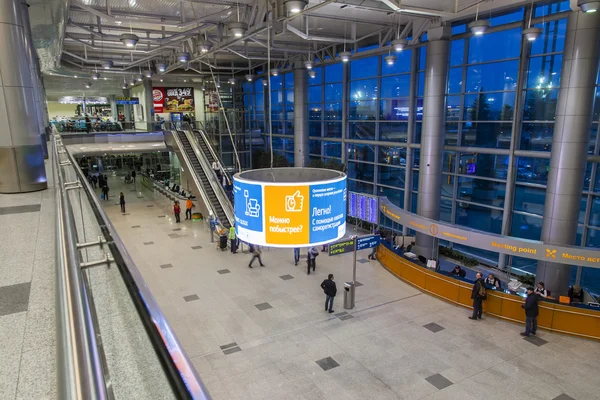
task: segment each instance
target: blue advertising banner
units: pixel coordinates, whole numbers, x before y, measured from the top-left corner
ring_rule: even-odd
[[[335,240],[339,237],[339,230],[342,225],[345,231],[346,215],[346,202],[347,198],[346,185],[346,180],[342,180],[325,184],[311,185],[310,190],[310,243],[325,242]]]
[[[381,237],[380,235],[370,235],[372,236],[359,237],[357,240],[357,250],[359,250],[377,247],[379,245]]]
[[[259,184],[252,184],[234,179],[234,184],[233,188],[234,194],[235,223],[236,233],[240,239],[252,243],[260,243],[261,236],[263,236],[263,215],[262,186]]]

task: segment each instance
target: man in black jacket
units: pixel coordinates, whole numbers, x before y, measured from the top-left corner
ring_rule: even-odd
[[[520,333],[523,336],[536,335],[537,325],[538,307],[539,297],[534,291],[534,287],[527,287],[527,293],[528,295],[525,302],[521,307],[525,309],[526,321],[526,325],[525,332]]]
[[[333,303],[335,295],[336,297],[337,289],[336,284],[333,280],[333,274],[329,274],[327,279],[322,282],[321,287],[323,289],[326,296],[325,307],[325,311],[329,311],[329,313],[334,313],[333,307]]]
[[[482,278],[482,274],[478,272],[476,275],[476,280],[473,286],[472,292],[471,299],[473,299],[473,315],[468,319],[476,320],[482,318],[482,301],[486,298],[484,282]]]

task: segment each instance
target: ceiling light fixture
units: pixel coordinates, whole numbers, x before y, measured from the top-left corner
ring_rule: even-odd
[[[387,65],[393,65],[397,59],[397,56],[393,55],[390,54],[390,55],[384,57],[384,59]]]
[[[271,72],[272,76],[276,76],[275,77],[279,75],[279,69],[275,68],[274,68],[270,70],[272,71]]]
[[[348,51],[344,51],[339,53],[339,56],[343,63],[344,62],[348,62],[350,59],[352,55],[352,53]]]
[[[309,70],[308,73],[310,78],[315,78],[317,76],[317,72],[314,70]]]
[[[479,6],[479,2],[477,5],[476,18],[475,20],[468,24],[468,28],[472,33],[474,35],[483,35],[491,25],[489,20],[488,19],[478,20]]]
[[[143,81],[144,77],[142,74],[138,74],[136,78],[136,81],[140,82]]]
[[[265,79],[263,79],[262,83],[265,88],[268,84],[268,81]]]
[[[114,64],[113,61],[109,60],[106,60],[102,62],[102,66],[104,69],[108,69],[112,68]]]
[[[74,75],[74,78],[78,78],[78,76],[76,75]]]
[[[304,61],[304,65],[306,69],[310,69],[309,70],[313,68],[313,62],[310,58],[309,60]]]
[[[231,22],[228,27],[230,32],[236,37],[242,37],[246,32],[248,28],[247,24],[243,22]]]
[[[122,90],[123,88],[124,90],[128,88],[127,82],[126,84],[125,82],[122,86]]]
[[[122,43],[127,47],[133,47],[138,43],[139,39],[140,38],[136,35],[131,33],[123,33],[125,34],[121,34],[119,38]]]
[[[235,78],[231,78],[228,80],[229,84],[234,85],[236,84],[236,80]]]
[[[308,0],[288,0],[284,2],[284,5],[288,14],[296,14],[304,10],[308,4]]]
[[[205,53],[211,50],[212,46],[212,44],[203,39],[200,39],[198,42],[197,46],[199,50],[203,53]]]
[[[132,78],[129,83],[131,86],[134,86],[137,82],[135,78]]]
[[[153,72],[151,70],[148,70],[144,71],[144,76],[147,78],[151,78],[153,76]]]
[[[406,39],[396,39],[391,42],[395,52],[400,52],[405,48],[408,43]]]
[[[107,77],[102,78],[106,81],[107,79]]]
[[[524,29],[522,33],[525,38],[529,41],[533,41],[537,39],[542,33],[542,28],[536,27],[529,27],[531,28]]]
[[[92,83],[90,82],[86,82],[85,85],[86,88],[90,88],[92,85]]]
[[[251,74],[247,74],[245,77],[248,82],[252,82],[254,78],[255,77]]]
[[[163,79],[160,79],[160,82],[163,82]]]
[[[190,54],[187,52],[181,52],[177,53],[177,59],[178,59],[180,63],[185,63],[189,62],[190,58]]]
[[[206,89],[205,85],[202,85],[201,88],[202,91],[205,91]]]
[[[165,71],[167,68],[167,64],[162,62],[157,64],[156,63],[156,67],[159,72],[165,72]]]
[[[94,80],[98,80],[100,78],[100,74],[98,73],[93,73],[92,75],[91,73],[91,78]]]
[[[577,4],[581,9],[584,13],[593,13],[599,10],[600,8],[600,1],[594,0],[578,0]]]

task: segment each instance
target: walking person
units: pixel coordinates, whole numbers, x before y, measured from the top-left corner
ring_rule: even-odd
[[[319,254],[318,250],[314,247],[312,247],[308,250],[307,257],[307,275],[310,275],[310,270],[312,266],[313,272],[315,272],[316,266],[316,258]]]
[[[525,302],[521,307],[525,309],[526,321],[525,328],[525,332],[519,334],[526,337],[532,335],[536,335],[537,327],[538,305],[539,299],[539,295],[535,293],[533,287],[527,287],[527,293],[528,295]]]
[[[108,201],[109,199],[109,190],[110,190],[106,182],[105,182],[103,187],[102,188],[102,193],[105,201]]]
[[[173,212],[176,220],[176,223],[180,223],[180,215],[181,209],[178,201],[175,201],[173,208]]]
[[[92,175],[91,178],[91,182],[93,186],[93,188],[96,188],[97,187],[98,179],[96,175]]]
[[[231,253],[236,254],[237,252],[237,242],[236,237],[235,226],[231,226],[229,230],[228,237],[228,238],[230,241],[230,243]]]
[[[473,286],[472,292],[471,299],[473,299],[473,315],[468,319],[476,320],[482,318],[482,303],[486,298],[486,291],[483,279],[482,278],[482,274],[478,272],[476,275],[476,280]]]
[[[333,307],[334,297],[336,296],[337,290],[336,284],[333,279],[334,278],[333,274],[329,274],[327,279],[321,283],[321,287],[324,291],[326,297],[325,304],[325,311],[329,311],[329,313],[334,313]]]
[[[215,160],[212,164],[212,168],[214,172],[218,179],[221,175],[219,163]]]
[[[249,264],[249,268],[253,268],[252,265],[255,259],[258,259],[260,266],[262,267],[266,266],[262,263],[261,257],[262,251],[260,247],[261,246],[250,244],[249,249],[251,254],[253,255]]]
[[[136,182],[136,171],[134,170],[132,170],[131,175],[134,185]]]
[[[295,265],[296,267],[300,259],[300,248],[294,248],[294,259]]]
[[[125,211],[126,213],[125,208],[125,198],[123,192],[120,192],[119,203],[120,203],[121,211],[124,215]]]
[[[189,197],[186,201],[186,220],[192,220],[192,209],[194,206],[192,201]]]

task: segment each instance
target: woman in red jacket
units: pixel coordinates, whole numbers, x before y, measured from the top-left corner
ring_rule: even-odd
[[[176,223],[180,223],[180,215],[181,209],[178,201],[175,201],[173,208],[174,216],[175,214]]]

